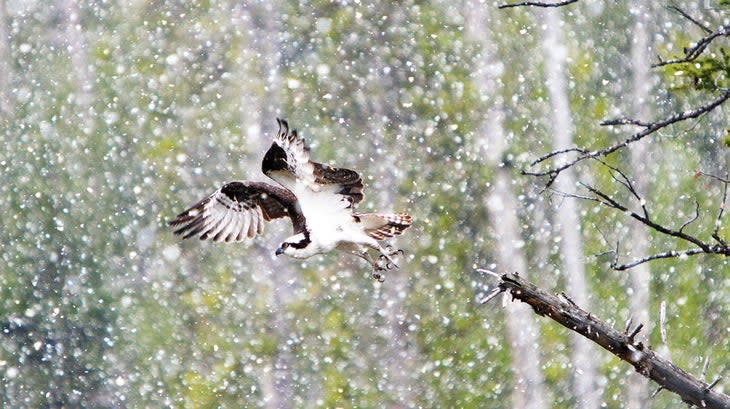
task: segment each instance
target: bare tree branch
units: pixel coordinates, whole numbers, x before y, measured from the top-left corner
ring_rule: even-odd
[[[719,383],[722,378],[721,376],[718,376],[715,380],[708,385],[705,389],[707,391],[711,390],[714,387]]]
[[[539,288],[516,274],[503,274],[498,287],[503,292],[509,292],[513,298],[531,306],[536,314],[550,318],[567,328],[580,334],[631,365],[641,374],[659,384],[661,388],[666,389],[676,394],[686,403],[703,408],[730,408],[730,396],[718,392],[711,389],[719,382],[719,378],[709,384],[691,375],[656,353],[641,342],[637,342],[633,339],[641,328],[641,324],[634,329],[631,334],[622,333],[577,306]]]
[[[709,356],[706,356],[704,360],[701,376],[703,380],[706,379],[707,369],[708,371],[710,361]]]
[[[559,155],[566,153],[572,152],[576,152],[584,155],[590,152],[586,150],[581,148],[575,147],[563,149],[553,151],[534,160],[534,161],[530,163],[530,166],[534,166],[554,156]]]
[[[680,258],[702,254],[708,254],[708,252],[698,248],[686,250],[672,250],[643,257],[624,264],[620,264],[616,261],[611,263],[611,268],[620,271],[624,271],[632,268],[644,263],[655,260],[669,258]]]
[[[730,256],[730,247],[722,244],[714,245],[708,243],[697,237],[682,231],[686,226],[697,218],[699,213],[699,204],[696,208],[696,214],[694,218],[688,222],[686,222],[678,229],[673,229],[655,222],[649,218],[643,199],[638,196],[636,197],[642,204],[644,215],[641,215],[631,210],[626,206],[620,203],[605,193],[592,186],[582,183],[580,184],[596,196],[589,199],[628,214],[635,219],[660,233],[680,239],[691,243],[700,247],[686,250],[672,250],[637,259],[627,264],[618,264],[614,261],[611,267],[617,270],[625,270],[646,262],[659,259],[685,257],[700,254],[716,254],[726,256]],[[581,196],[573,195],[573,197],[583,198],[586,196]]]
[[[611,119],[602,121],[599,125],[606,126],[629,125],[635,125],[643,127],[647,127],[651,126],[651,123],[635,119],[627,118],[617,118],[615,119]]]
[[[681,58],[664,61],[660,59],[658,63],[652,65],[653,68],[674,64],[691,62],[697,59],[712,42],[719,37],[730,36],[730,25],[724,25],[717,30],[700,39],[694,46],[684,49],[684,57]]]
[[[725,256],[730,256],[730,247],[719,235],[719,229],[727,197],[727,187],[730,183],[730,180],[700,172],[696,174],[704,175],[723,183],[723,198],[712,235],[717,244],[706,241],[697,236],[684,231],[687,226],[699,219],[700,213],[700,205],[696,200],[694,215],[677,229],[656,222],[651,217],[645,201],[636,189],[631,180],[623,171],[598,158],[593,159],[609,169],[612,179],[626,189],[641,206],[641,213],[630,209],[628,205],[620,202],[604,191],[580,181],[579,185],[586,189],[592,195],[582,195],[577,193],[550,191],[563,197],[591,201],[626,214],[655,231],[690,243],[694,247],[687,249],[675,249],[637,258],[627,263],[619,263],[619,249],[618,242],[614,252],[615,256],[610,267],[616,270],[626,270],[654,260],[670,258],[682,258],[702,254],[713,254]]]
[[[606,206],[612,208],[619,210],[628,214],[633,218],[639,221],[649,227],[661,233],[687,241],[696,245],[706,252],[711,253],[711,246],[696,237],[683,232],[666,227],[657,223],[645,216],[637,213],[627,208],[625,205],[621,204],[605,193],[590,185],[580,182],[581,186],[582,186],[597,196],[599,201]]]
[[[730,175],[726,175],[726,177],[724,178],[714,175],[706,173],[702,171],[698,171],[697,174],[700,175],[708,177],[719,181],[725,184],[726,184],[730,183],[730,179],[727,178],[730,177]]]
[[[545,170],[535,171],[523,170],[521,174],[538,177],[549,177],[546,185],[550,186],[557,176],[563,171],[587,159],[607,156],[670,125],[690,119],[697,118],[712,111],[730,98],[730,89],[725,89],[718,98],[706,104],[691,110],[676,113],[666,118],[653,122],[642,122],[630,119],[616,119],[605,121],[601,124],[610,125],[639,125],[645,128],[620,142],[600,150],[590,151],[577,147],[554,151],[537,159],[530,164],[530,168],[567,152],[579,152],[578,156],[562,164],[549,167]]]
[[[625,270],[653,260],[669,258],[682,258],[700,254],[714,254],[730,256],[730,245],[719,235],[727,199],[730,179],[699,173],[717,180],[723,183],[722,199],[711,236],[714,242],[707,241],[696,235],[686,233],[685,229],[700,218],[700,205],[696,202],[694,216],[684,222],[678,229],[661,224],[652,219],[644,201],[625,173],[601,160],[611,154],[669,126],[687,120],[699,118],[724,104],[730,97],[730,89],[721,89],[719,96],[703,105],[690,110],[679,112],[657,121],[649,121],[631,118],[618,118],[605,120],[600,125],[607,126],[636,126],[640,129],[624,140],[604,148],[592,151],[582,147],[566,148],[550,152],[534,160],[521,174],[525,175],[546,178],[545,189],[549,188],[561,172],[588,159],[595,159],[610,169],[612,179],[626,189],[640,204],[641,212],[633,211],[610,195],[588,184],[582,183],[580,185],[589,191],[590,195],[582,195],[574,193],[559,193],[563,196],[592,201],[626,213],[636,220],[659,233],[673,237],[691,244],[689,248],[679,248],[641,257],[627,263],[619,263],[618,244],[611,265],[614,269]],[[725,24],[714,32],[677,6],[673,5],[669,7],[703,30],[707,35],[691,47],[684,50],[685,56],[679,59],[663,62],[655,66],[695,61],[710,44],[718,38],[730,36],[730,24]],[[541,165],[542,169],[530,170]]]
[[[526,1],[518,3],[504,4],[497,7],[500,9],[510,8],[517,7],[532,7],[553,8],[565,6],[576,2],[579,0],[567,0],[554,3],[550,3],[531,1]]]

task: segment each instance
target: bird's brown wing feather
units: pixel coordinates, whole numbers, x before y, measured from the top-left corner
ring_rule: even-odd
[[[260,182],[234,181],[226,184],[209,196],[181,213],[174,219],[168,222],[169,226],[177,227],[174,233],[181,236],[185,239],[196,236],[203,240],[210,239],[217,242],[241,241],[247,238],[252,238],[263,232],[264,222],[290,216],[295,233],[303,232],[306,228],[304,218],[298,208],[296,197],[290,192],[285,189]]]
[[[337,168],[311,161],[308,148],[305,143],[304,139],[297,134],[296,130],[290,130],[287,122],[277,118],[279,130],[271,146],[265,155],[262,164],[262,172],[291,191],[295,190],[297,183],[301,183],[309,189],[315,192],[332,188],[332,192],[343,196],[352,205],[356,204],[363,200],[363,184],[360,175],[353,170],[342,168]]]

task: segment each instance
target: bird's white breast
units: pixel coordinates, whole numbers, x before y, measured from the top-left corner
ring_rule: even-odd
[[[348,207],[349,203],[340,195],[325,189],[329,186],[323,186],[321,191],[315,192],[305,187],[298,187],[295,194],[299,200],[309,230],[312,243],[321,253],[334,249],[341,241],[350,241],[355,227],[352,216],[352,211]]]

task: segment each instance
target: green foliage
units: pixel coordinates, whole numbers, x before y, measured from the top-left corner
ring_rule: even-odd
[[[673,87],[678,90],[686,90],[693,89],[705,91],[711,91],[730,87],[730,56],[725,48],[720,47],[717,53],[710,53],[709,55],[700,57],[693,61],[669,65],[666,70],[667,74],[671,79]]]

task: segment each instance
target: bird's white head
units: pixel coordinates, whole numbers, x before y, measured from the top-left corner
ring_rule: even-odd
[[[300,233],[286,239],[277,249],[275,253],[277,256],[283,254],[287,255],[294,258],[299,258],[301,259],[309,257],[317,253],[310,248],[311,240],[308,234]]]

